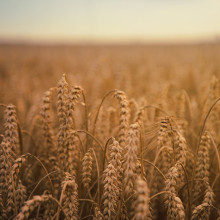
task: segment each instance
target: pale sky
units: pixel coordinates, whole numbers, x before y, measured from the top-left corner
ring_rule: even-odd
[[[99,41],[104,42],[116,42],[145,41],[149,42],[180,41],[191,41],[215,39],[215,37],[220,36],[220,0],[0,0],[0,40],[24,40],[40,42],[62,42],[89,41],[95,42]]]

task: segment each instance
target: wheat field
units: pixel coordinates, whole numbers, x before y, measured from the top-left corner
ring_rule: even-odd
[[[0,174],[0,219],[101,219],[162,219],[175,220],[220,219],[220,102],[220,43],[195,45],[94,45],[56,46],[0,45],[0,52]]]

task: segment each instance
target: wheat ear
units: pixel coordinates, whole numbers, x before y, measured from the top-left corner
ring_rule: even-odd
[[[167,207],[167,218],[173,220],[184,220],[185,218],[185,214],[184,207],[181,200],[177,195],[177,190],[176,192],[177,185],[177,181],[179,177],[179,171],[181,168],[181,166],[177,164],[175,166],[170,168],[168,172],[166,181],[165,182],[165,191],[167,192],[165,196],[165,203]]]
[[[68,173],[65,173],[65,178],[61,185],[62,186],[62,190],[60,200],[60,204],[62,204],[65,212],[69,218],[75,220],[79,219],[78,209],[79,205],[78,196],[78,187],[74,176],[72,176]],[[58,217],[57,218],[58,220]]]
[[[208,220],[210,216],[210,212],[212,207],[213,207],[214,199],[214,193],[212,189],[209,185],[210,184],[206,183],[207,187],[204,198],[202,203],[196,207],[195,208],[193,211],[191,220],[201,219]]]
[[[92,153],[91,149],[89,149],[84,156],[82,162],[82,182],[83,184],[86,189],[89,189],[89,186],[91,182],[92,173],[92,169],[93,161]]]
[[[124,165],[123,163],[124,171],[124,177],[125,193],[128,194],[132,192],[134,185],[134,181],[136,177],[136,172],[137,158],[137,154],[139,146],[139,125],[135,123],[130,126],[127,137],[127,144],[125,148],[126,152],[124,156]]]
[[[21,208],[21,212],[15,217],[15,220],[24,220],[28,219],[31,213],[32,212],[33,212],[36,207],[37,207],[42,203],[47,202],[50,198],[49,196],[45,195],[37,196],[39,195],[35,196],[34,195],[33,199],[26,201],[24,206]]]
[[[149,205],[150,199],[149,194],[150,196],[150,190],[149,190],[147,182],[144,180],[139,176],[138,177],[135,182],[136,194],[136,200],[134,204],[135,213],[134,218],[134,219],[139,220],[146,220],[151,219],[150,207]]]
[[[197,159],[196,163],[195,174],[195,179],[197,179],[200,181],[196,181],[196,185],[195,183],[193,189],[193,209],[199,203],[197,200],[198,197],[205,187],[205,183],[208,182],[209,182],[209,156],[210,142],[210,138],[207,132],[205,132],[201,138],[201,142],[199,147]]]
[[[116,90],[114,94],[114,96],[118,101],[120,105],[120,116],[119,139],[119,144],[123,149],[126,143],[126,137],[128,129],[129,123],[130,112],[129,111],[129,104],[126,96],[124,92],[122,91]]]

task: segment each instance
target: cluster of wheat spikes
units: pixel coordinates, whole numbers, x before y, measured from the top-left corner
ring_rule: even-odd
[[[0,159],[0,219],[98,219],[135,219],[139,220],[156,219],[182,220],[187,219],[218,219],[220,214],[219,205],[220,163],[217,143],[219,133],[216,124],[219,120],[220,110],[218,106],[219,86],[218,81],[214,76],[211,82],[210,90],[205,106],[199,135],[193,131],[189,125],[192,117],[187,92],[180,92],[177,96],[177,106],[174,112],[175,116],[166,114],[167,96],[157,106],[147,105],[145,100],[138,104],[135,100],[129,100],[124,92],[116,89],[108,92],[103,98],[98,106],[92,108],[88,106],[85,93],[82,87],[70,85],[64,73],[57,87],[51,88],[45,92],[42,102],[40,112],[34,117],[30,131],[25,134],[29,136],[29,151],[24,153],[23,132],[19,124],[15,106],[1,104],[1,108],[4,108],[4,132],[1,136]],[[196,136],[196,142],[190,145],[188,141],[192,136]]]

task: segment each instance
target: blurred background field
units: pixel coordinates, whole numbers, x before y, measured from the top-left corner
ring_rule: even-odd
[[[87,94],[89,102],[93,103],[98,98],[102,98],[103,94],[108,91],[115,88],[125,91],[129,98],[141,99],[143,97],[153,103],[156,96],[157,98],[167,86],[171,86],[174,91],[184,89],[189,95],[193,102],[196,96],[201,102],[208,90],[207,85],[213,75],[218,78],[220,74],[220,44],[216,43],[210,44],[182,45],[74,45],[61,45],[57,46],[35,45],[0,45],[0,82],[1,86],[0,103],[12,103],[17,106],[19,114],[23,121],[30,111],[33,105],[39,106],[43,93],[49,88],[55,86],[63,73],[66,73],[69,79],[73,84],[82,86]]]

